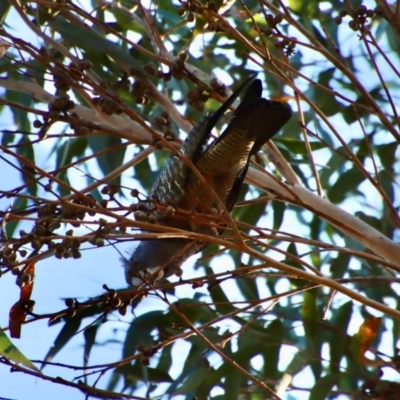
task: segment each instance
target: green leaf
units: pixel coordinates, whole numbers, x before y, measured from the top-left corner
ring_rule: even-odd
[[[28,160],[33,163],[35,163],[35,153],[31,141],[25,136],[21,138],[18,144],[17,153],[23,156]],[[27,185],[27,189],[29,193],[33,196],[37,196],[37,174],[32,174],[30,169],[25,169],[25,163],[21,162],[22,176],[23,179]]]
[[[65,169],[58,174],[58,178],[64,182],[70,184],[68,176],[68,169],[68,165],[72,162],[73,158],[77,158],[84,155],[85,151],[87,147],[87,139],[83,137],[67,140],[62,143],[58,143],[55,145],[56,155],[56,169],[59,170],[63,168]],[[61,195],[65,196],[70,194],[70,191],[66,189],[64,185],[60,185],[59,190]]]
[[[157,368],[164,371],[168,371],[172,365],[173,361],[171,353],[172,348],[171,346],[167,346],[162,349],[160,354],[159,355],[159,360],[157,366]]]
[[[236,279],[236,283],[241,293],[244,297],[246,299],[251,301],[252,300],[258,300],[259,298],[259,294],[257,285],[256,281],[253,277],[249,277],[243,276],[245,277],[240,277]]]
[[[400,336],[400,320],[395,318],[393,321],[392,333],[394,338],[399,338]],[[400,299],[398,296],[396,303],[396,310],[399,311],[400,311]],[[394,354],[396,354],[397,348],[395,343],[393,343],[394,348],[393,350]]]
[[[216,314],[207,304],[195,299],[187,298],[183,298],[173,304],[177,309],[185,314],[185,317],[189,319],[191,323],[204,323],[216,318]],[[182,323],[183,322],[179,317],[180,321],[178,322]]]
[[[359,211],[355,213],[355,216],[359,218],[361,220],[365,222],[372,227],[378,230],[378,231],[382,231],[382,223],[381,219],[367,214],[361,211]]]
[[[133,364],[135,365],[123,365],[116,368],[115,372],[126,377],[130,378],[134,380],[140,380],[148,382],[157,383],[167,382],[169,383],[174,382],[170,375],[166,372],[156,368],[147,367],[138,363]]]
[[[368,116],[367,109],[371,106],[368,102],[363,96],[359,96],[356,101],[356,102],[342,109],[342,115],[346,123],[350,125],[358,120],[363,117]],[[378,102],[381,101],[385,101],[383,95],[381,86],[380,85],[369,91],[369,93],[374,100]],[[366,106],[366,108],[360,106]]]
[[[197,389],[210,374],[210,369],[204,365],[200,364],[197,364],[197,368],[193,370],[191,374],[189,374],[187,378],[184,382],[176,391],[177,393],[184,394],[189,394]]]
[[[176,378],[174,383],[171,385],[167,391],[167,393],[175,393],[178,387],[185,381],[188,376],[199,376],[195,373],[199,368],[201,369],[205,367],[204,362],[204,358],[203,354],[206,348],[204,341],[197,340],[193,337],[186,340],[191,344],[188,356],[186,357],[181,374]],[[194,388],[190,388],[190,390],[194,390]]]
[[[310,345],[311,349],[315,348],[315,341],[317,336],[318,330],[318,324],[320,317],[318,311],[317,302],[318,288],[314,288],[316,289],[307,290],[304,294],[302,306],[301,311],[306,337]]]
[[[37,372],[41,371],[23,354],[19,350],[2,330],[0,328],[0,354],[7,359],[17,364],[21,364],[26,367]]]
[[[309,0],[289,0],[288,4],[289,4],[290,9],[294,11],[297,14],[301,15],[305,17],[309,17],[311,18],[315,16],[318,11],[318,2],[315,0],[307,1]]]
[[[95,343],[95,341],[99,325],[92,325],[90,326],[84,330],[84,337],[85,341],[84,346],[84,360],[83,365],[86,367],[88,364],[90,353],[92,348]]]
[[[227,314],[232,312],[236,309],[229,300],[225,293],[221,287],[220,285],[213,285],[211,292],[210,290],[210,295],[214,304],[218,312],[222,315]],[[210,273],[212,273],[211,267],[210,269]],[[212,284],[214,282],[210,282],[212,286]]]
[[[126,334],[123,349],[123,359],[132,356],[136,351],[139,344],[141,344],[146,347],[150,347],[155,343],[150,333],[155,329],[156,325],[155,322],[163,316],[163,311],[152,311],[145,314],[143,314],[133,320]]]
[[[296,257],[298,257],[298,253],[296,244],[293,242],[287,246],[287,253],[288,253]],[[292,257],[288,257],[286,263],[287,264],[296,268],[303,270],[303,266],[296,260],[291,258]],[[302,286],[307,283],[303,279],[293,278],[290,279],[292,285],[296,287],[298,287]]]
[[[264,376],[268,376],[271,380],[278,380],[281,374],[278,368],[281,352],[281,348],[284,341],[284,327],[282,323],[279,319],[276,319],[270,323],[265,330],[265,350],[263,351],[264,365]]]
[[[323,228],[324,222],[321,218],[315,215],[313,215],[311,223],[309,224],[310,230],[310,234],[312,239],[315,240],[319,240],[319,236],[324,230]]]
[[[342,110],[343,106],[339,103],[333,95],[334,91],[329,84],[337,68],[330,68],[319,73],[318,82],[324,89],[317,87],[315,89],[315,103],[318,107],[326,116],[330,116],[334,115],[338,113]]]
[[[15,212],[17,213],[23,210],[25,210],[28,202],[27,198],[23,197],[17,197],[16,201],[13,204],[11,209],[11,213]],[[17,228],[20,224],[21,220],[17,220],[13,221],[7,222],[6,227],[6,234],[7,238],[12,238]]]
[[[379,172],[379,181],[381,186],[383,190],[386,194],[388,199],[392,204],[394,201],[395,188],[394,190],[395,181],[394,178],[390,177],[389,176],[387,172],[383,170]]]
[[[277,144],[281,144],[283,145],[290,151],[294,154],[298,155],[302,155],[306,156],[308,153],[305,145],[304,140],[293,139],[291,138],[285,138],[281,137],[274,140]],[[319,141],[310,141],[310,146],[312,151],[316,151],[327,147],[326,144]]]
[[[358,167],[354,166],[348,170],[340,175],[335,183],[331,187],[328,192],[328,197],[332,203],[336,204],[344,201],[349,193],[356,194],[354,193],[360,194],[357,190],[358,186],[365,180],[365,177]]]
[[[246,206],[240,207],[237,214],[234,214],[234,218],[240,220],[240,221],[244,221],[248,224],[252,225],[256,225],[259,220],[264,213],[265,213],[265,209],[266,205],[265,202],[260,202],[262,203],[257,203]],[[249,231],[249,228],[244,231]]]
[[[302,351],[298,351],[292,359],[285,372],[293,377],[294,376],[301,371],[306,367],[313,361],[313,357],[311,353],[310,352]]]
[[[69,340],[73,338],[78,331],[82,320],[82,316],[80,314],[76,314],[74,317],[70,317],[65,323],[55,340],[53,345],[45,356],[44,360],[48,362],[52,360],[57,353],[69,342]],[[44,363],[42,369],[47,365]]]
[[[225,380],[225,386],[224,384],[225,390],[224,399],[227,400],[231,400],[240,399],[242,398],[241,393],[241,389],[243,382],[243,375],[238,369],[234,368],[232,368],[231,372],[226,375]]]
[[[1,2],[0,3],[0,24],[3,25],[5,19],[10,9],[11,5],[12,4],[8,1],[3,1]]]
[[[388,41],[389,45],[392,50],[393,51],[398,54],[400,49],[399,41],[398,38],[397,34],[392,27],[390,27],[386,30],[386,34]],[[397,10],[396,12],[397,3],[393,3],[393,5],[394,9],[390,12],[393,14],[393,18],[396,18]]]
[[[310,393],[309,400],[323,400],[328,399],[328,397],[331,393],[332,388],[338,383],[341,374],[335,374],[330,374],[318,379],[316,383],[312,389]]]
[[[69,23],[57,16],[49,24],[51,28],[60,33],[64,40],[69,41],[71,45],[81,48],[91,55],[91,60],[93,63],[96,59],[100,62],[104,53],[110,56],[118,66],[127,69],[130,67],[134,67],[144,75],[147,75],[133,57],[131,57],[127,51],[122,50],[121,46],[109,40],[103,38],[95,29],[83,26],[84,25]]]
[[[336,373],[340,371],[340,366],[341,360],[345,353],[350,341],[350,339],[347,334],[348,325],[352,316],[353,308],[353,302],[349,301],[340,306],[337,310],[333,312],[333,315],[330,322],[334,330],[331,334],[329,339],[330,359],[330,366],[331,372]]]
[[[109,174],[122,165],[126,149],[125,145],[124,147],[115,149],[99,156],[95,158],[97,162],[104,175],[108,175]],[[117,146],[121,144],[121,139],[116,137],[110,136],[88,136],[88,142],[90,147],[94,153],[102,151]],[[111,182],[119,186],[120,184],[120,175]]]
[[[283,221],[285,210],[286,212],[286,204],[283,202],[278,201],[274,201],[272,202],[273,212],[273,229],[275,230],[279,230]]]
[[[330,268],[330,270],[332,274],[332,279],[335,279],[342,278],[347,271],[349,266],[350,256],[347,254],[340,252],[336,258],[332,260]]]
[[[15,107],[11,107],[11,111],[14,117],[14,122],[17,127],[17,129],[23,132],[29,132],[31,125],[29,120],[28,115],[24,110]],[[6,99],[14,102],[23,106],[29,107],[32,106],[32,95],[28,94],[21,91],[15,91],[7,90],[5,95]],[[27,78],[22,75],[22,76],[18,78],[22,81],[27,81]],[[27,144],[27,140],[26,138],[22,140]]]

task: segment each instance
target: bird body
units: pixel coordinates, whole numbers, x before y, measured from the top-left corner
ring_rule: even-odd
[[[156,202],[195,214],[222,214],[225,210],[230,212],[236,202],[249,165],[250,159],[291,117],[291,112],[289,107],[280,103],[262,98],[262,85],[260,80],[252,78],[247,81],[213,114],[208,114],[194,127],[181,147],[178,155],[172,157],[162,171],[154,184],[149,197]],[[205,247],[204,243],[190,239],[180,238],[168,238],[142,241],[135,250],[130,259],[125,262],[125,273],[127,282],[136,286],[143,282],[153,282],[161,277],[170,275],[178,271],[185,260]],[[155,209],[154,203],[148,202],[147,210],[156,214],[158,224],[204,234],[217,235],[224,231],[208,225],[196,223],[190,218],[179,218],[161,213]],[[232,119],[222,134],[209,145],[208,141],[212,130],[218,121],[246,86],[247,90],[240,104],[235,111]]]

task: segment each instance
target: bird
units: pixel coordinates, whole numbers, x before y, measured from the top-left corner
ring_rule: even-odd
[[[262,81],[252,76],[246,81],[213,113],[206,114],[194,127],[182,145],[178,153],[171,157],[154,183],[146,203],[146,212],[155,215],[158,224],[193,232],[217,236],[223,234],[224,228],[194,222],[193,218],[176,217],[171,210],[183,210],[191,214],[214,215],[232,211],[238,197],[248,169],[251,157],[288,122],[292,114],[290,107],[286,104],[262,98]],[[136,287],[143,284],[153,284],[158,280],[181,272],[181,266],[188,258],[207,247],[206,243],[192,239],[181,237],[169,237],[150,240],[142,240],[133,252],[130,258],[124,260],[125,276],[127,283]],[[221,135],[209,143],[213,129],[221,118],[243,91],[244,95],[226,128]],[[157,207],[157,204],[165,207]],[[164,211],[169,208],[169,212]]]

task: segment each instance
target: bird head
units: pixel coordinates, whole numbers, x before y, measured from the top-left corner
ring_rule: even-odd
[[[127,283],[137,287],[142,283],[153,283],[161,278],[170,276],[180,271],[180,268],[183,262],[197,251],[197,249],[194,241],[186,239],[158,239],[156,240],[150,240],[142,241],[134,251],[130,259],[123,260],[125,269],[125,275]]]

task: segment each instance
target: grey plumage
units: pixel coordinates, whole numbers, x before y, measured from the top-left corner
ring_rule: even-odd
[[[172,157],[162,171],[153,186],[149,198],[164,205],[171,205],[176,208],[195,213],[209,214],[213,212],[222,213],[221,202],[229,213],[234,207],[247,171],[251,155],[255,154],[290,118],[291,114],[290,108],[283,104],[262,98],[262,85],[260,80],[252,78],[243,84],[215,113],[206,115],[193,129],[181,147],[180,152],[186,159],[190,160],[202,177],[201,180],[184,159],[177,156]],[[142,282],[151,282],[176,272],[185,260],[205,247],[205,243],[183,238],[168,238],[154,240],[142,241],[135,250],[130,259],[125,262],[125,273],[127,282],[136,285]],[[208,226],[193,223],[190,219],[175,218],[155,210],[154,203],[148,202],[147,211],[155,213],[158,224],[210,235],[218,235],[222,231]],[[232,119],[223,133],[213,143],[208,144],[212,129],[242,91],[247,87],[246,93],[234,113]]]

